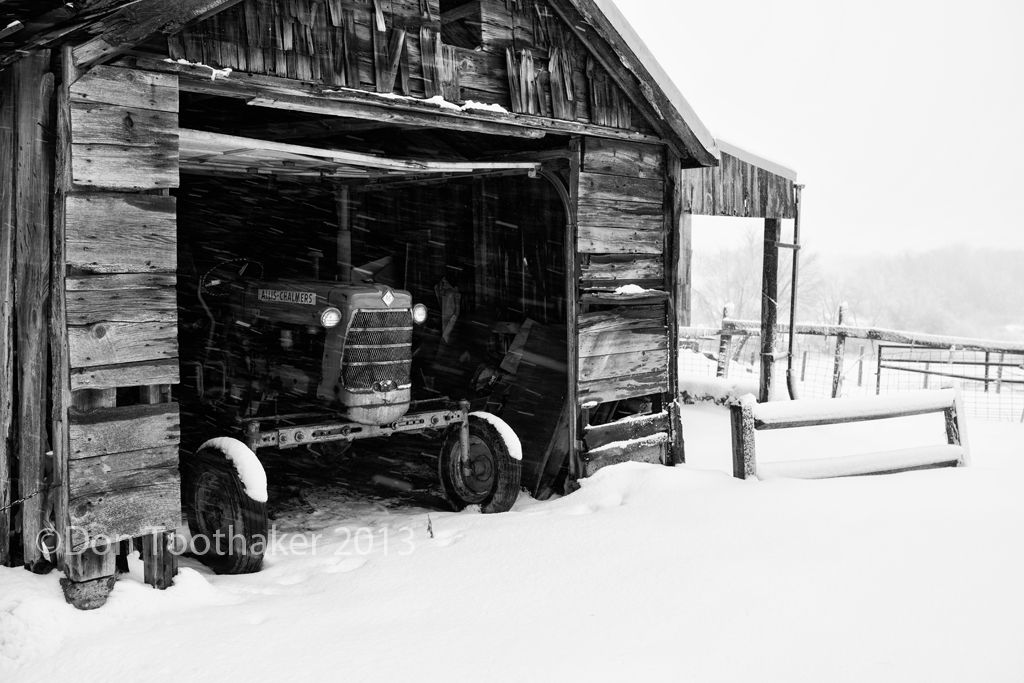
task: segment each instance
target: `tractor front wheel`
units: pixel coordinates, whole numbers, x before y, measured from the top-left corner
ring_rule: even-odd
[[[268,519],[266,503],[254,500],[248,495],[233,463],[221,451],[205,447],[182,464],[182,495],[192,536],[191,552],[218,574],[236,574],[253,573],[260,569],[268,541]]]
[[[479,505],[483,513],[505,512],[511,508],[519,495],[521,475],[521,460],[512,457],[512,452],[519,452],[518,443],[514,446],[508,443],[502,433],[491,421],[499,419],[490,415],[487,420],[471,414],[469,420],[469,454],[463,458],[459,426],[451,429],[445,440],[439,460],[439,474],[445,496],[455,510],[461,510],[470,505]]]

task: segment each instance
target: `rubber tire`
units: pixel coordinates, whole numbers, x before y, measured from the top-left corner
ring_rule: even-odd
[[[460,430],[458,426],[452,428],[446,436],[439,459],[439,471],[442,488],[446,498],[454,510],[459,511],[471,505],[479,505],[482,513],[498,513],[510,510],[519,496],[522,469],[521,461],[512,458],[507,444],[496,427],[484,419],[471,415],[469,419],[470,451],[488,449],[491,466],[495,472],[494,481],[489,490],[475,493],[468,492],[465,484],[456,480],[460,475],[459,455],[461,451]]]
[[[220,451],[208,448],[200,451],[182,464],[182,495],[192,537],[203,536],[209,541],[203,546],[204,553],[192,552],[196,557],[218,574],[245,574],[259,571],[269,541],[267,503],[254,500],[247,495],[233,463]],[[236,539],[236,548],[214,547],[214,534],[217,530]],[[211,503],[216,507],[215,516],[220,522],[214,525],[209,514],[203,514],[203,507],[209,508]],[[245,542],[244,548],[240,542],[243,538]]]

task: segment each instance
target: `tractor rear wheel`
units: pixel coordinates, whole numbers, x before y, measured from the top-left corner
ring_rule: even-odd
[[[502,434],[489,420],[469,415],[469,458],[463,459],[459,427],[452,428],[445,440],[439,460],[439,474],[445,497],[456,511],[471,505],[479,505],[483,513],[497,513],[509,510],[518,498],[521,476],[521,461],[511,456],[513,450]]]
[[[267,503],[257,501],[249,497],[234,465],[221,451],[206,447],[182,463],[182,495],[193,540],[191,549],[194,555],[218,574],[237,574],[252,573],[259,570],[269,541]]]

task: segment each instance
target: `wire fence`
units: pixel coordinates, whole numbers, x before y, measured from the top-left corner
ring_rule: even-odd
[[[840,326],[798,325],[794,343],[793,366],[798,398],[824,398],[844,396],[882,395],[930,388],[959,387],[963,393],[966,412],[971,416],[994,420],[1024,422],[1024,346],[978,340],[946,338],[902,332]],[[722,328],[685,328],[682,335],[684,351],[680,356],[680,375],[722,378],[755,386],[760,382],[761,337],[758,322],[725,320]],[[784,388],[788,366],[788,326],[781,326],[774,346],[776,385]]]

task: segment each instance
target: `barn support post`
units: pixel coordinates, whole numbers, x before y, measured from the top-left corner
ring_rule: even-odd
[[[692,247],[692,215],[683,211],[683,174],[681,161],[678,155],[671,150],[666,150],[666,190],[665,194],[667,227],[666,238],[668,245],[669,265],[666,269],[666,290],[671,296],[668,313],[670,348],[669,372],[670,376],[668,401],[670,420],[671,451],[667,464],[683,464],[685,460],[685,446],[679,406],[679,364],[677,360],[680,348],[680,326],[690,325],[690,259]]]
[[[46,468],[47,441],[48,331],[45,305],[49,292],[51,201],[53,183],[52,140],[52,98],[54,91],[54,76],[49,71],[50,51],[42,50],[27,56],[12,66],[15,96],[14,157],[15,189],[14,198],[15,252],[15,308],[18,363],[17,450],[19,457],[19,495],[22,499],[22,547],[25,566],[33,570],[46,570],[51,566],[44,558],[38,543],[48,511]]]
[[[11,379],[13,375],[13,330],[14,266],[15,249],[13,215],[14,176],[13,172],[14,148],[13,137],[14,116],[13,69],[0,71],[0,376]],[[13,381],[1,381],[0,386],[0,566],[10,566],[10,525],[11,521],[10,506],[15,496],[12,468],[14,453],[11,446],[13,419]]]
[[[770,401],[775,389],[775,347],[778,310],[778,244],[781,238],[781,220],[776,218],[765,218],[764,234],[761,313],[761,353],[759,399],[761,403]]]
[[[579,318],[581,305],[580,300],[580,260],[578,244],[578,226],[579,192],[582,147],[580,137],[574,136],[570,141],[569,205],[570,215],[566,225],[565,246],[564,250],[567,305],[567,399],[571,413],[568,420],[569,465],[566,492],[577,485],[575,481],[583,475],[580,459],[582,449],[581,428],[581,413],[579,403]]]

